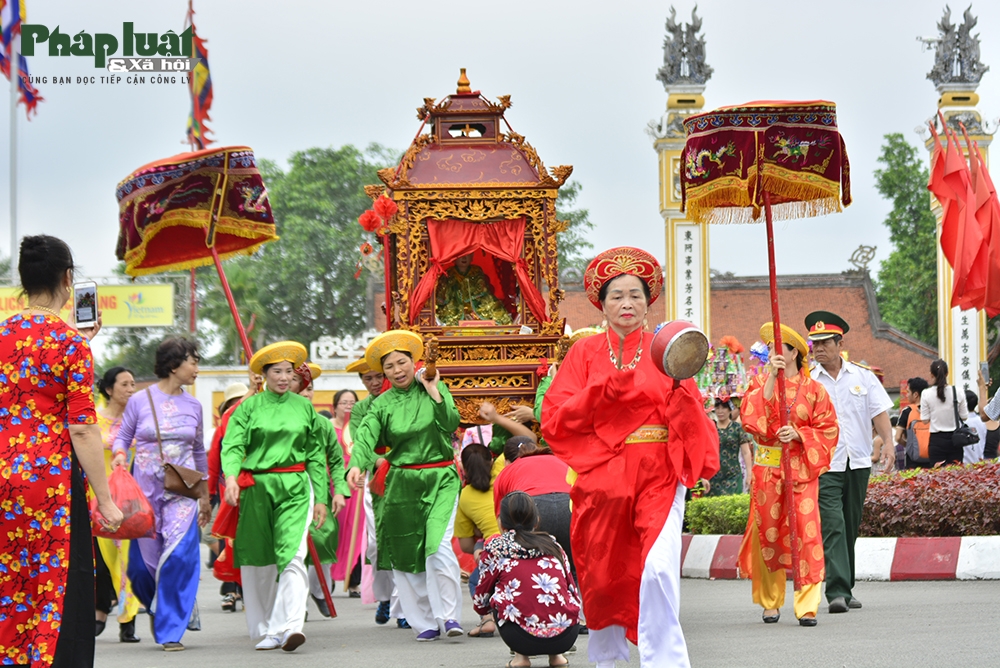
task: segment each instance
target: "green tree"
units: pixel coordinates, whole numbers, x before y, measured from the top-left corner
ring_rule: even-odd
[[[892,201],[893,207],[884,222],[890,233],[893,250],[881,266],[876,287],[877,300],[883,319],[902,331],[933,346],[937,345],[937,328],[936,219],[931,211],[927,188],[928,172],[919,149],[908,143],[900,132],[884,135],[884,141],[878,162],[883,166],[875,170],[876,188],[882,196]]]
[[[5,283],[9,281],[10,263],[10,258],[0,255],[0,283]]]
[[[292,339],[306,344],[325,333],[357,333],[365,327],[366,313],[364,277],[354,278],[365,234],[356,220],[372,203],[363,190],[365,185],[378,183],[377,170],[397,163],[399,154],[374,143],[362,151],[349,144],[339,148],[312,148],[292,154],[287,172],[268,160],[261,165],[280,240],[264,245],[255,255],[226,261],[226,273],[246,327],[253,321],[250,335],[255,347],[281,339]],[[231,315],[213,267],[199,270],[199,306],[201,316],[214,323],[222,339],[222,362],[238,360],[240,347]]]
[[[589,209],[573,208],[582,189],[582,185],[577,181],[570,181],[559,190],[556,205],[557,219],[567,221],[569,225],[566,231],[558,235],[558,258],[560,273],[568,268],[578,269],[582,274],[592,257],[590,253],[594,245],[586,238],[586,233],[594,229],[594,224],[589,218]]]

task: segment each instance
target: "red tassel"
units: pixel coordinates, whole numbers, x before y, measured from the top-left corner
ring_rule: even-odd
[[[547,358],[539,358],[539,365],[535,373],[541,378],[546,377],[549,371],[549,366]]]
[[[385,495],[386,478],[390,468],[390,464],[387,460],[383,460],[382,464],[378,468],[369,483],[369,488],[372,494],[382,497]]]

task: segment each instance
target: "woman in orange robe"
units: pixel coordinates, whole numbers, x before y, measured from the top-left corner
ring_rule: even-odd
[[[816,626],[816,613],[821,600],[821,584],[825,578],[824,556],[818,504],[819,476],[828,469],[839,435],[839,428],[833,404],[823,385],[810,378],[806,358],[809,350],[804,339],[788,326],[781,325],[784,354],[776,354],[773,349],[773,323],[766,323],[760,330],[762,340],[771,346],[771,358],[766,371],[753,380],[743,399],[741,414],[744,428],[757,442],[751,480],[751,500],[750,513],[739,556],[741,575],[751,578],[753,601],[763,607],[763,622],[778,622],[785,595],[785,569],[791,567],[789,527],[784,495],[784,478],[781,462],[782,448],[789,448],[799,550],[799,569],[801,589],[794,594],[794,612],[801,626]],[[785,369],[785,400],[778,404],[775,385],[776,369]],[[786,411],[786,426],[779,427],[779,412]]]
[[[569,351],[542,403],[542,434],[554,453],[579,474],[570,494],[573,506],[571,541],[590,635],[588,645],[589,659],[601,668],[629,658],[627,639],[638,645],[642,666],[689,666],[687,650],[678,619],[681,533],[686,489],[719,471],[718,432],[706,416],[700,391],[692,380],[673,381],[657,369],[649,352],[653,336],[643,331],[646,312],[662,288],[662,272],[652,255],[634,248],[614,248],[596,257],[583,277],[590,301],[606,314],[607,332],[578,340]]]

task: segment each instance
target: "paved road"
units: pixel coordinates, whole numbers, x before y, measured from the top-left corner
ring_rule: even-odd
[[[798,627],[788,602],[781,623],[764,627],[760,620],[760,610],[751,604],[749,582],[682,580],[682,619],[694,668],[766,667],[771,668],[812,666],[856,668],[910,666],[999,666],[1000,581],[964,582],[860,583],[856,591],[865,608],[833,616],[821,611],[817,628]],[[218,585],[204,572],[199,595],[203,631],[185,635],[186,652],[167,654],[151,642],[146,616],[140,615],[137,626],[142,642],[137,645],[119,645],[113,623],[97,641],[97,668],[245,668],[281,665],[364,668],[460,666],[474,668],[503,666],[510,657],[501,640],[464,638],[416,644],[412,632],[373,624],[374,606],[337,595],[338,619],[322,619],[310,601],[310,620],[305,626],[308,643],[292,654],[254,651],[246,632],[243,612],[223,613],[218,606]],[[580,638],[578,654],[570,657],[573,666],[587,665],[585,636]],[[468,630],[476,618],[466,597],[462,618]],[[640,665],[634,647],[630,666]]]

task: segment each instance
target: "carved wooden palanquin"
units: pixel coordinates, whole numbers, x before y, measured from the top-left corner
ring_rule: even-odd
[[[418,135],[397,166],[378,172],[384,186],[370,186],[365,190],[373,199],[384,193],[400,207],[384,238],[387,248],[386,296],[387,328],[406,328],[439,339],[438,368],[456,400],[464,423],[478,423],[478,404],[489,399],[502,414],[518,403],[532,405],[539,379],[536,373],[541,358],[552,358],[565,324],[558,311],[563,292],[558,287],[557,235],[567,224],[556,220],[555,204],[559,188],[573,172],[569,165],[546,169],[533,147],[507,125],[503,114],[510,106],[509,96],[500,96],[498,104],[469,89],[463,73],[458,92],[438,102],[426,97],[417,115],[429,132]],[[525,304],[525,286],[518,285],[513,326],[441,326],[435,316],[434,294],[419,309],[411,300],[417,286],[435,263],[427,229],[429,221],[452,219],[482,226],[523,217],[525,222],[522,258],[528,279],[544,299],[545,311],[541,319]],[[520,333],[526,326],[532,333]]]

